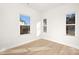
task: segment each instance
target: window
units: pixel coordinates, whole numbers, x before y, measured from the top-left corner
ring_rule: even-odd
[[[43,32],[47,32],[47,19],[43,19]]]
[[[66,35],[75,36],[75,13],[73,11],[72,13],[68,13],[66,16]]]
[[[29,16],[21,15],[20,16],[20,24],[21,22],[20,27],[20,34],[29,34],[30,32],[30,17]]]

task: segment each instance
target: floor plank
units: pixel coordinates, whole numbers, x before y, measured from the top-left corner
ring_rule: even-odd
[[[55,42],[47,41],[49,40],[39,39],[41,40],[37,40],[27,44],[21,45],[21,46],[9,49],[3,52],[0,52],[1,55],[79,55],[79,50],[71,47],[60,44],[59,44]]]

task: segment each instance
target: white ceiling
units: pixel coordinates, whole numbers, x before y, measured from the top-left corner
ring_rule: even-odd
[[[27,3],[27,5],[34,9],[39,10],[37,11],[43,12],[48,10],[52,8],[58,7],[59,6],[63,4],[61,3]]]

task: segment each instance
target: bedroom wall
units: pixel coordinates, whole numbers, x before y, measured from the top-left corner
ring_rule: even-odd
[[[40,17],[40,12],[39,14],[36,10],[32,9],[25,4],[8,4],[4,3],[6,4],[0,4],[0,50],[4,50],[8,48],[15,47],[15,46],[30,42],[31,41],[36,40],[38,38],[38,39],[40,38],[36,36],[38,35],[35,34],[37,34],[36,29],[36,24],[40,19],[39,15]],[[31,24],[31,33],[29,34],[20,35],[20,31],[19,16],[21,14],[22,14],[30,16],[31,20],[30,18]]]
[[[50,8],[52,9],[48,11],[43,14],[43,16],[42,20],[45,18],[47,18],[48,25],[46,26],[48,26],[47,30],[48,29],[47,33],[42,33],[42,38],[46,39],[60,43],[73,47],[78,48],[79,50],[79,4],[64,4],[55,8]],[[67,36],[66,33],[66,15],[68,12],[72,12],[70,11],[75,11],[76,15],[76,32],[75,30],[76,35],[74,36]]]

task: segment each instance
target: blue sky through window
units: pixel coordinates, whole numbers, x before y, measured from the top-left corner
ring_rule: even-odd
[[[21,15],[20,16],[20,20],[22,23],[23,21],[25,25],[30,25],[30,17],[29,16]]]

